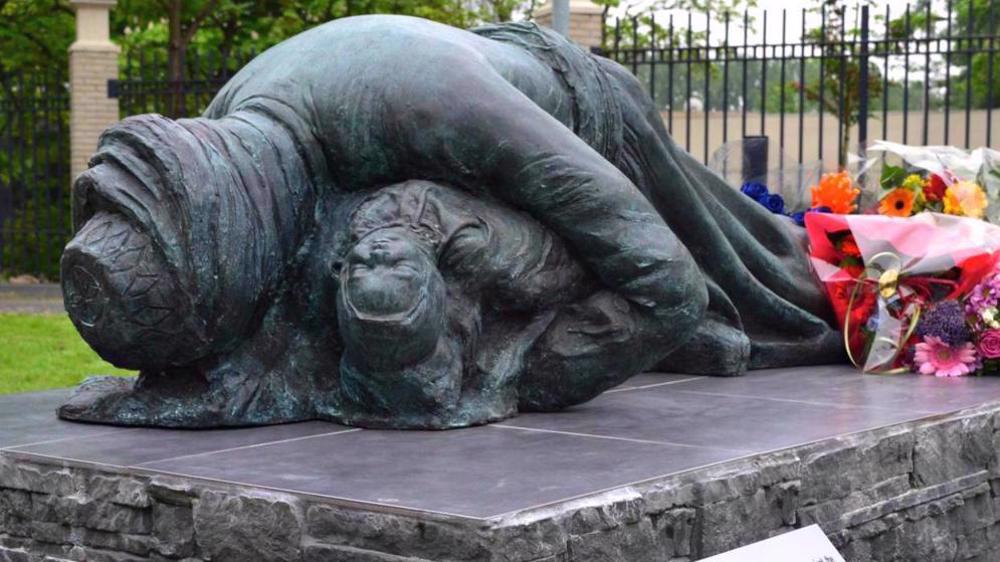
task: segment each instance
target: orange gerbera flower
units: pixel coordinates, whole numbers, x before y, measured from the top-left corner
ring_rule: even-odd
[[[879,207],[879,213],[883,215],[897,217],[909,217],[912,213],[914,206],[916,195],[913,191],[904,187],[900,187],[893,190],[881,200]]]
[[[944,197],[944,212],[950,214],[978,218],[983,218],[988,202],[985,192],[978,184],[968,181],[960,181],[947,188]]]
[[[857,207],[856,201],[861,191],[854,186],[850,177],[846,171],[835,173],[829,173],[822,176],[818,185],[812,186],[811,190],[812,196],[812,207],[828,207],[832,213],[841,214],[849,214],[854,212]]]

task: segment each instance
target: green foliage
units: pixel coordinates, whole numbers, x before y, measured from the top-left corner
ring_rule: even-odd
[[[304,30],[333,19],[362,14],[387,13],[418,16],[461,27],[468,27],[485,22],[512,20],[517,12],[530,13],[540,0],[119,0],[111,14],[112,39],[126,50],[144,50],[151,59],[158,52],[165,58],[171,41],[171,21],[174,17],[183,43],[176,48],[192,45],[201,49],[227,53],[237,48],[262,50]],[[75,19],[69,0],[0,0],[0,71],[68,68],[66,51],[74,39]]]
[[[958,86],[954,93],[961,99],[960,104],[964,105],[964,101],[967,81],[971,83],[971,100],[974,107],[982,108],[991,107],[1000,107],[1000,72],[996,55],[982,52],[971,55],[956,55],[952,57],[952,64],[962,69],[962,76],[953,78],[953,82]],[[954,4],[955,11],[952,26],[953,34],[974,35],[994,35],[1000,32],[1000,12],[990,0],[963,0]],[[955,44],[956,49],[986,50],[986,44],[973,41]]]
[[[668,17],[655,18],[651,15],[658,11],[675,10],[685,10],[701,24],[707,17],[719,23],[729,23],[737,30],[742,30],[745,23],[752,29],[755,20],[749,15],[744,22],[744,11],[757,5],[757,0],[657,0],[652,4],[637,2],[622,2],[618,0],[593,0],[596,4],[605,6],[605,40],[603,48],[612,49],[617,44],[620,49],[629,49],[672,46],[705,46],[707,37],[704,31],[693,31],[689,28],[687,18],[675,18],[671,28]],[[618,8],[616,17],[611,14],[611,8]]]
[[[387,13],[417,16],[460,27],[469,27],[483,22],[510,20],[518,9],[530,11],[537,0],[185,0],[120,0],[112,15],[113,33],[126,55],[123,60],[140,53],[147,60],[166,61],[165,72],[154,79],[176,85],[187,79],[213,79],[199,74],[199,69],[189,59],[189,50],[206,57],[210,55],[225,63],[216,64],[217,71],[224,66],[232,72],[237,60],[229,56],[234,53],[259,52],[289,37],[330,20],[362,14]],[[186,116],[197,113],[203,106],[201,99],[193,100],[176,86],[168,86],[169,104],[162,112],[175,116]]]
[[[990,13],[991,8],[996,11],[993,6],[994,2],[990,0],[960,0],[953,3],[954,14],[953,29],[954,33],[963,32],[973,35],[995,34],[1000,27],[1000,20],[995,12],[991,18]]]
[[[67,69],[67,51],[74,38],[75,29],[74,14],[67,0],[0,0],[0,53],[0,73],[18,70],[49,69]]]
[[[1000,57],[983,53],[979,53],[972,56],[972,65],[966,67],[966,72],[971,72],[972,98],[973,108],[1000,107],[1000,64]],[[961,80],[963,90],[965,82]],[[994,67],[991,73],[990,66]]]
[[[1000,10],[992,0],[963,0],[944,5],[926,0],[918,0],[912,4],[909,17],[897,14],[889,23],[890,37],[899,39],[920,37],[943,38],[949,36],[960,37],[997,35],[1000,31]],[[948,72],[933,85],[939,88],[943,87],[946,80],[950,81],[950,101],[953,106],[965,107],[966,91],[971,87],[971,108],[1000,107],[1000,57],[984,52],[978,52],[973,54],[952,54],[949,64],[959,73]],[[953,41],[952,48],[957,51],[986,51],[987,46],[984,40]],[[915,70],[922,71],[924,63],[918,58],[910,58]],[[932,63],[932,70],[939,74],[943,69],[942,63]],[[943,102],[943,96],[936,96],[932,101],[939,107]],[[948,23],[949,18],[948,5],[952,7],[950,30]]]
[[[236,48],[262,50],[304,30],[334,19],[363,14],[386,13],[417,16],[465,28],[486,21],[502,21],[511,19],[516,9],[527,6],[527,0],[258,0],[120,0],[112,13],[112,26],[117,39],[124,49],[166,49],[171,39],[171,18],[178,17],[177,27],[185,46],[194,45],[201,50],[227,53]],[[179,10],[172,5],[179,2]]]
[[[58,279],[58,257],[68,229],[68,207],[65,190],[69,184],[68,167],[54,172],[46,155],[56,155],[68,141],[69,117],[52,103],[48,94],[37,90],[33,83],[63,84],[68,80],[68,49],[75,37],[75,15],[69,0],[0,0],[0,129],[16,139],[13,159],[9,155],[10,146],[0,150],[0,186],[12,200],[12,211],[2,218],[4,275],[27,273]],[[128,54],[142,53],[148,62],[156,60],[161,69],[143,69],[159,80],[192,78],[193,72],[185,58],[192,47],[200,53],[212,53],[224,60],[236,50],[262,50],[308,28],[336,18],[367,13],[392,13],[419,16],[458,26],[470,26],[486,21],[509,20],[517,9],[530,9],[535,0],[120,0],[111,12],[111,37]],[[205,100],[187,101],[184,94],[171,96],[170,107],[162,112],[180,116],[199,112]],[[48,120],[47,127],[58,130],[58,136],[39,136],[38,119]],[[4,78],[12,73],[26,76],[33,88],[25,88],[23,82]]]
[[[897,186],[901,185],[906,176],[906,171],[903,167],[886,164],[883,167],[880,177],[880,186],[886,190],[895,188]]]
[[[0,340],[3,344],[0,348],[0,394],[6,394],[75,386],[88,376],[100,374],[124,375],[135,374],[114,367],[100,359],[80,337],[66,316],[58,315],[0,314]]]

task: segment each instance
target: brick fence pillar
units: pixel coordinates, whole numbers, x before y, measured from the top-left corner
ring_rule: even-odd
[[[95,152],[99,136],[108,126],[119,120],[118,100],[108,97],[108,80],[118,78],[118,56],[120,49],[110,41],[109,22],[109,11],[116,4],[116,0],[69,0],[76,11],[76,41],[69,47],[71,172],[73,179],[86,169],[88,159]]]
[[[587,48],[602,46],[603,7],[593,3],[589,0],[570,0],[569,5],[570,16],[569,25],[569,38]],[[552,23],[552,5],[551,0],[534,11],[534,21],[540,25],[550,27]]]

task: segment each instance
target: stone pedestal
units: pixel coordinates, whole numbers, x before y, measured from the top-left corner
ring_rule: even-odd
[[[119,120],[118,100],[108,96],[107,88],[108,80],[118,78],[118,56],[120,49],[110,41],[109,24],[109,12],[117,0],[70,0],[76,11],[76,41],[69,47],[70,75],[70,89],[71,173],[74,178],[85,169],[89,158],[95,151],[99,135],[110,125]]]
[[[569,7],[570,14],[569,27],[569,38],[587,48],[600,47],[602,43],[603,7],[588,0],[570,0]],[[552,23],[552,4],[549,0],[534,12],[534,21],[542,26],[551,27]]]
[[[523,415],[510,422],[443,432],[362,430],[323,422],[200,432],[121,428],[59,422],[52,413],[66,391],[0,396],[0,562],[150,562],[183,559],[189,562],[325,562],[333,560],[380,562],[482,561],[487,562],[689,562],[817,523],[847,561],[1000,561],[1000,377],[865,377],[846,365],[752,372],[745,377],[722,378],[643,374],[585,405],[557,414]]]

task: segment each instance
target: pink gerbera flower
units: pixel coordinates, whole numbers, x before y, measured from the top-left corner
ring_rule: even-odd
[[[968,342],[954,346],[950,346],[939,338],[934,336],[925,336],[922,342],[915,345],[914,363],[921,374],[933,374],[939,377],[950,377],[966,375],[974,371],[977,358],[974,345]]]

